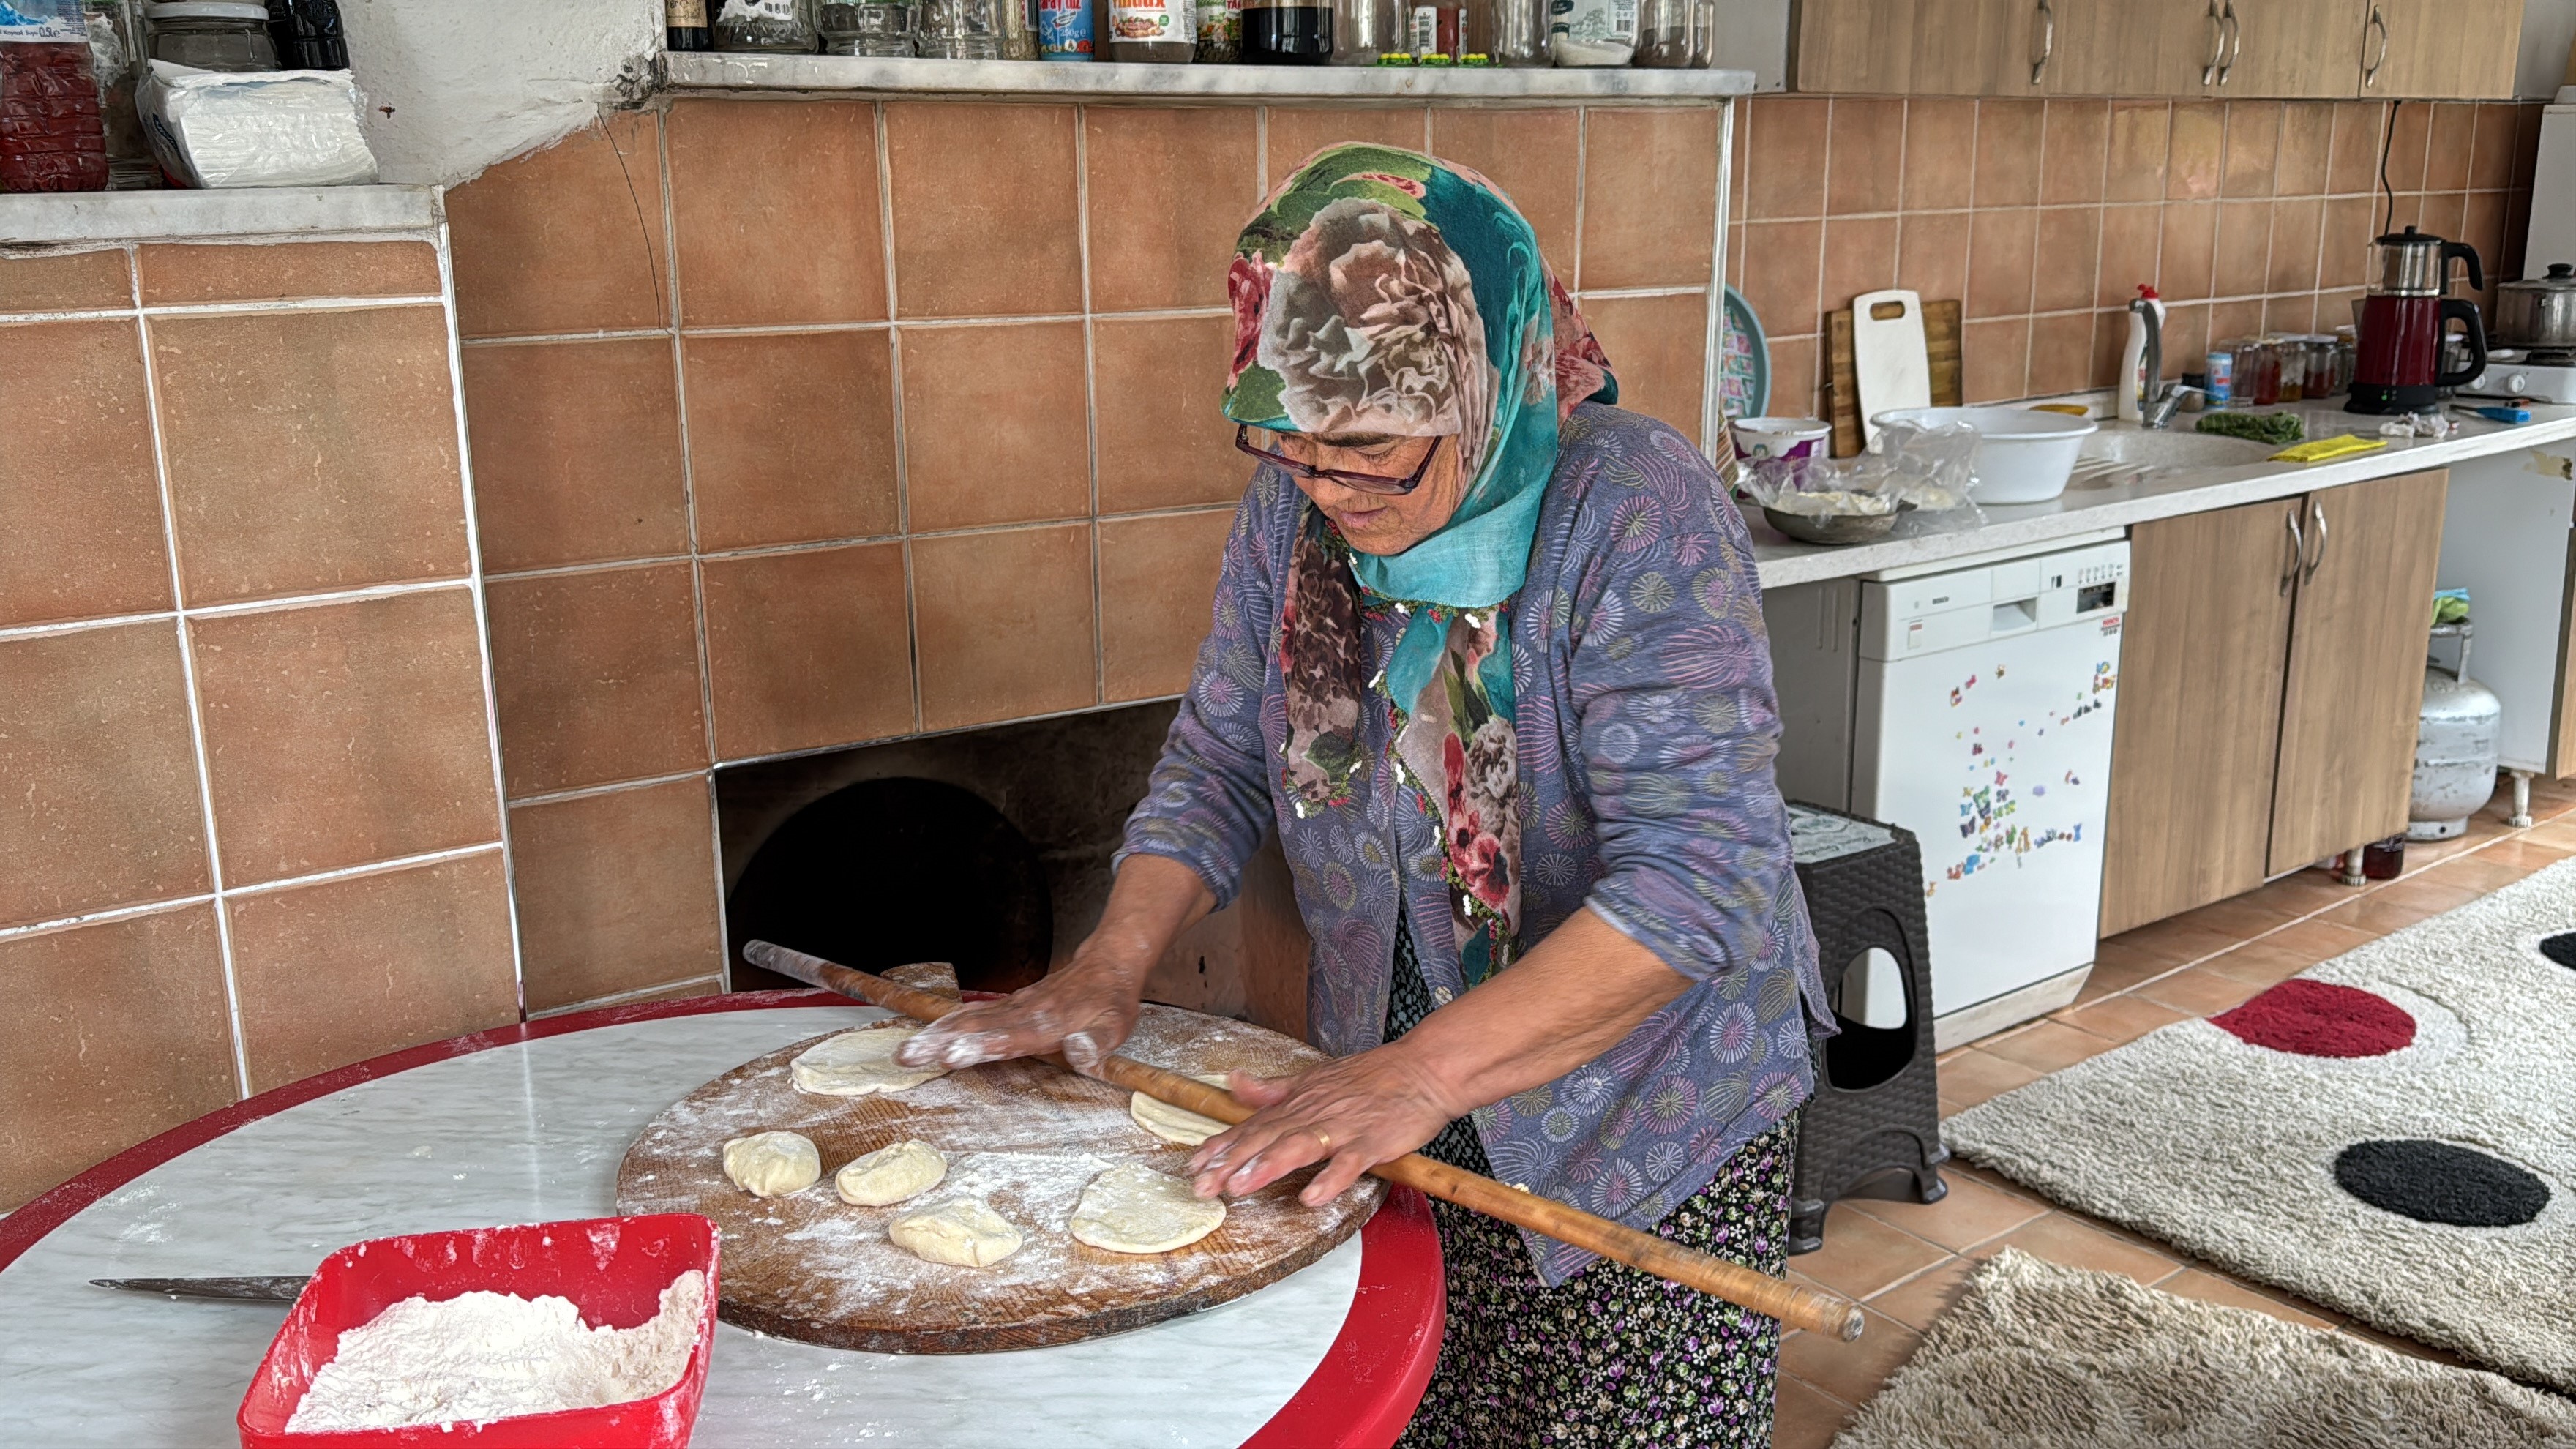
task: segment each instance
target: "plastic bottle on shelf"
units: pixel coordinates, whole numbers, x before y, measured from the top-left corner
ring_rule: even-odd
[[[1040,59],[1059,62],[1089,62],[1097,59],[1091,10],[1086,0],[1036,0],[1038,25],[1037,39]]]
[[[7,24],[0,24],[0,192],[104,191],[109,181],[106,136],[85,18],[78,0],[9,0]]]
[[[2147,375],[2148,326],[2151,317],[2160,335],[2167,312],[2154,287],[2140,283],[2136,289],[2139,297],[2129,305],[2128,332],[2120,363],[2115,404],[2117,418],[2135,423],[2143,419],[2142,400],[2156,389],[2161,379]]]
[[[1236,63],[1241,57],[1241,25],[1240,0],[1199,0],[1197,8],[1197,46],[1193,59],[1195,63]]]
[[[1246,63],[1276,65],[1314,65],[1326,63],[1336,57],[1335,4],[1330,0],[1297,0],[1294,4],[1275,0],[1246,0],[1241,11],[1242,29],[1241,54]]]
[[[1637,0],[1549,0],[1549,52],[1555,66],[1592,68],[1628,66],[1633,58],[1637,31]]]

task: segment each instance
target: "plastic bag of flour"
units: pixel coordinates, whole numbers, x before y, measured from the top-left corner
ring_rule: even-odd
[[[188,185],[207,188],[313,186],[374,182],[377,165],[359,130],[360,98],[348,71],[214,72],[154,60],[135,100],[151,147],[167,173]]]

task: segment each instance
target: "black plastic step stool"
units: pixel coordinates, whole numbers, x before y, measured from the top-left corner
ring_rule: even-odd
[[[1948,1191],[1937,1168],[1949,1155],[1940,1140],[1929,949],[1917,838],[1898,827],[1810,805],[1789,804],[1796,869],[1813,925],[1827,1000],[1836,1006],[1840,1034],[1813,1041],[1817,1069],[1814,1095],[1800,1112],[1788,1251],[1798,1255],[1821,1248],[1827,1209],[1844,1196],[1899,1197],[1930,1204]],[[1904,985],[1906,1021],[1896,1028],[1871,1028],[1839,1015],[1843,976],[1876,946],[1896,961]]]

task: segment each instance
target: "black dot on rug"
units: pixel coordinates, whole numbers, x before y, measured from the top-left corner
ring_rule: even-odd
[[[2334,1169],[2339,1184],[2350,1194],[2377,1208],[2420,1221],[2466,1227],[2509,1227],[2533,1222],[2550,1199],[2550,1189],[2540,1178],[2520,1167],[2476,1150],[2428,1140],[2373,1140],[2353,1144],[2338,1154]]]
[[[2564,967],[2576,970],[2576,932],[2567,932],[2545,938],[2539,944],[2539,950],[2549,960]]]

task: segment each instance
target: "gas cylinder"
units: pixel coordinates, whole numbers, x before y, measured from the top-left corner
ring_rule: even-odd
[[[2418,841],[2451,839],[2464,833],[2469,819],[2488,802],[2495,789],[2501,702],[2496,693],[2466,675],[2468,640],[2464,624],[2461,628],[2461,658],[2456,670],[2429,661],[2425,672],[2406,838]]]

